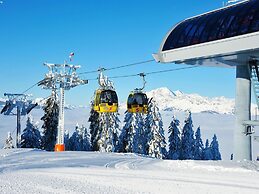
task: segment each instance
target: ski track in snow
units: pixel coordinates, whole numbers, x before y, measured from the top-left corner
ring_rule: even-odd
[[[29,149],[14,149],[10,150],[0,150],[0,193],[6,194],[15,193],[117,193],[217,193],[247,193],[251,194],[255,193],[259,193],[259,163],[255,161],[242,161],[238,162],[230,161],[182,161],[160,160],[133,154],[106,153],[94,152],[62,152],[58,153]]]

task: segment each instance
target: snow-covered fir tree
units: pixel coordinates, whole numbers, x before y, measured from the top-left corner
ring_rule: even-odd
[[[141,113],[131,113],[127,111],[126,110],[124,120],[125,124],[119,137],[119,152],[137,153],[144,154],[145,154],[145,145],[146,141],[144,131],[144,123],[143,114]]]
[[[120,123],[119,117],[119,113],[117,112],[115,113],[110,114],[110,119],[109,121],[110,125],[110,129],[112,132],[112,138],[113,148],[114,146],[113,151],[117,152],[118,151],[119,143],[119,133],[121,132],[120,129],[119,123]]]
[[[66,129],[64,133],[64,138],[65,150],[70,150],[69,145],[69,131]]]
[[[180,131],[179,129],[180,121],[174,117],[170,124],[169,129],[168,131],[169,135],[168,139],[169,143],[168,158],[171,159],[175,160],[180,159],[181,150],[181,146]]]
[[[212,141],[210,145],[210,148],[212,156],[212,160],[221,160],[221,155],[219,149],[219,145],[218,143],[216,134],[214,134]]]
[[[90,122],[89,128],[90,130],[91,138],[90,142],[91,140],[92,149],[93,151],[97,151],[99,150],[98,145],[98,143],[97,143],[100,138],[100,134],[99,119],[99,113],[97,112],[93,109],[93,104],[90,112],[90,116],[88,122]]]
[[[148,113],[146,117],[146,123],[147,143],[147,154],[153,157],[159,158],[160,159],[165,158],[167,154],[166,151],[166,143],[164,135],[163,125],[161,116],[159,112],[159,109],[153,99],[150,99],[148,105]]]
[[[133,139],[133,152],[136,153],[142,154],[146,154],[146,147],[147,139],[145,131],[145,124],[143,116],[143,113],[134,113],[135,115],[136,124],[135,133]]]
[[[92,147],[90,141],[90,136],[88,132],[86,127],[82,126],[81,128],[82,134],[82,151],[91,151],[92,149]]]
[[[209,145],[209,141],[210,140],[206,139],[205,147],[203,151],[203,155],[202,159],[205,160],[212,160],[212,156],[211,149]]]
[[[119,137],[119,144],[118,151],[121,152],[132,152],[133,142],[133,138],[134,134],[133,129],[134,129],[133,125],[134,117],[133,113],[126,111],[125,114],[124,123],[125,123],[123,128],[122,129],[121,133]]]
[[[77,124],[75,128],[75,130],[69,139],[69,146],[68,146],[70,151],[79,151],[81,150],[80,145],[80,128],[78,124]]]
[[[58,104],[57,104],[55,95],[53,94],[52,96],[48,98],[43,109],[44,111],[44,115],[41,119],[43,122],[43,127],[42,125],[43,130],[42,143],[42,149],[49,151],[54,151],[54,149],[56,142],[57,132],[58,124],[59,108]]]
[[[5,142],[4,149],[10,149],[14,148],[13,143],[13,139],[11,135],[11,132],[8,132],[8,135]]]
[[[116,151],[118,144],[118,138],[119,126],[119,122],[118,113],[100,113],[99,116],[99,132],[97,136],[99,138],[97,142],[98,150],[102,152],[112,152]]]
[[[91,149],[91,147],[89,135],[86,128],[83,126],[81,127],[77,124],[75,128],[75,130],[71,137],[70,136],[69,143],[69,150],[74,151],[90,151]]]
[[[200,127],[198,127],[195,133],[194,148],[194,159],[197,160],[202,160],[202,155],[204,147],[202,140],[201,135]]]
[[[41,148],[41,136],[40,132],[35,124],[33,124],[33,121],[31,116],[30,116],[27,118],[26,127],[23,131],[22,135],[21,136],[21,148]]]
[[[194,134],[192,121],[191,112],[189,112],[187,117],[185,121],[185,125],[184,125],[181,137],[182,142],[181,149],[181,159],[183,160],[190,159],[194,159],[194,153],[193,155],[194,149]]]

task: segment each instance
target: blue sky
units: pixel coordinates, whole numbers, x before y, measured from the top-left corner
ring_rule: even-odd
[[[0,36],[0,61],[1,69],[0,84],[0,96],[5,92],[18,93],[23,91],[38,81],[44,78],[47,68],[43,66],[43,62],[62,63],[73,50],[75,54],[73,62],[82,66],[79,72],[95,70],[99,67],[112,67],[152,59],[152,54],[158,51],[161,42],[168,30],[178,22],[185,18],[218,8],[222,6],[222,0],[188,0],[184,1],[168,0],[133,0],[129,1],[111,0],[6,0],[0,6],[0,21],[1,25]],[[147,76],[147,91],[160,87],[167,87],[172,90],[180,90],[186,93],[198,93],[202,95],[211,97],[218,96],[235,97],[235,70],[231,69],[207,67],[198,68],[174,72]],[[66,93],[66,102],[71,104],[84,105],[88,104],[93,95],[94,91],[98,86],[97,81],[90,81],[87,85],[72,89]],[[106,75],[111,76],[123,75],[162,70],[181,66],[173,64],[160,64],[150,63],[107,72]],[[125,101],[129,91],[142,85],[141,79],[137,77],[113,79],[120,101]],[[36,97],[47,97],[51,91],[45,91],[38,87],[35,87],[27,93],[31,93]],[[87,74],[83,78],[96,78],[98,74]]]

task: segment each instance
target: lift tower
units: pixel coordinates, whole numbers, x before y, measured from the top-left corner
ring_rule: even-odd
[[[81,67],[78,65],[67,64],[65,61],[64,64],[60,64],[44,63],[44,65],[48,67],[49,71],[46,75],[45,73],[45,78],[39,82],[38,86],[42,86],[43,89],[48,89],[55,90],[55,92],[58,88],[60,92],[59,97],[59,111],[58,128],[57,141],[55,147],[55,151],[63,151],[65,150],[64,139],[64,114],[65,94],[65,90],[69,90],[77,86],[87,84],[88,82],[89,81],[80,79],[76,72],[76,70]]]
[[[35,103],[32,103],[32,100],[28,100],[27,98],[31,95],[21,94],[16,94],[6,93],[3,95],[8,97],[8,99],[5,105],[1,111],[1,114],[8,115],[16,115],[17,117],[17,126],[16,143],[16,147],[19,148],[21,147],[21,115],[24,115],[29,114],[29,112],[39,104]],[[17,110],[17,112],[16,113],[12,111],[15,107]]]

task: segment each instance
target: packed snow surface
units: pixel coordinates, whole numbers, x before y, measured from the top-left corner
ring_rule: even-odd
[[[228,161],[183,161],[161,160],[130,154],[87,152],[59,152],[59,153],[28,149],[13,149],[9,150],[0,150],[0,194],[21,193],[113,193],[200,193],[238,193],[242,194],[247,193],[251,194],[255,193],[259,193],[259,163],[244,161],[240,162]]]

